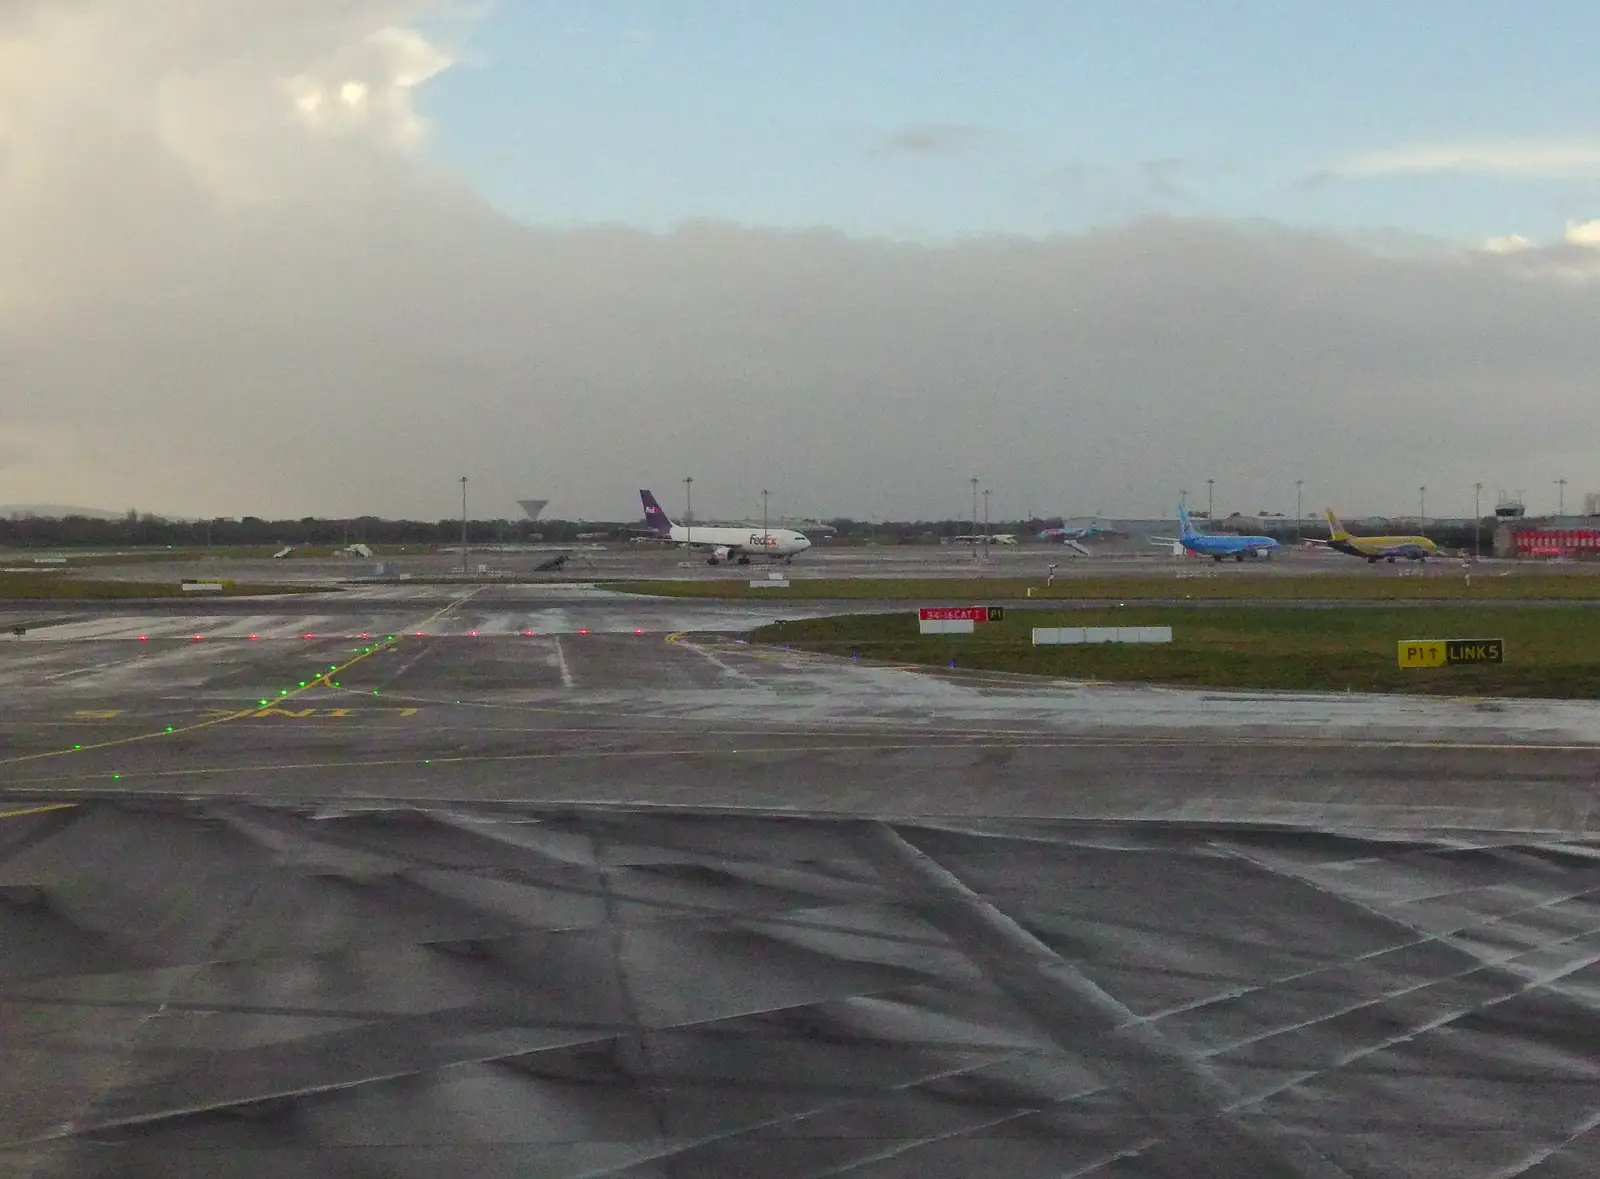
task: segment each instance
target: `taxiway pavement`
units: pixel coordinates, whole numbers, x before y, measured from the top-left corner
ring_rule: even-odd
[[[1594,705],[1184,691],[902,669],[748,645],[738,635],[757,622],[836,607],[630,599],[579,588],[414,589],[288,601],[58,611],[0,653],[0,1175],[420,1174],[593,1176],[1278,1175],[1578,1176],[1600,1168],[1600,1070],[1588,1045],[1600,1027],[1600,848],[1592,834],[1600,712]]]
[[[60,617],[0,646],[0,775],[12,792],[195,791],[272,799],[341,797],[678,804],[895,815],[998,814],[1078,818],[1168,818],[1583,833],[1600,733],[1600,708],[1590,704],[1180,690],[896,668],[747,645],[739,633],[774,618],[825,613],[834,605],[670,602],[571,587],[497,587],[493,589],[383,589],[321,602],[176,603],[188,609],[145,613],[142,606]]]

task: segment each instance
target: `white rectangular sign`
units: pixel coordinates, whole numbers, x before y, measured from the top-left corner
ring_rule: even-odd
[[[1145,627],[1096,627],[1032,628],[1032,645],[1065,645],[1115,643],[1169,643],[1173,641],[1172,626],[1149,626]]]
[[[938,634],[974,634],[975,625],[974,620],[970,619],[919,619],[919,627],[921,635]]]

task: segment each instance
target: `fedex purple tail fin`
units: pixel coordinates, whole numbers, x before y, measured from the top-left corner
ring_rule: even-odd
[[[660,536],[670,537],[673,524],[650,490],[641,489],[640,494],[644,510],[645,525]]]

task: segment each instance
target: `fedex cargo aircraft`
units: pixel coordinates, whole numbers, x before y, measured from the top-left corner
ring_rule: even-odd
[[[802,534],[791,529],[750,527],[683,526],[672,522],[650,490],[640,489],[646,527],[656,538],[708,551],[707,563],[714,566],[728,559],[745,566],[756,556],[790,562],[794,555],[811,547],[811,542]]]

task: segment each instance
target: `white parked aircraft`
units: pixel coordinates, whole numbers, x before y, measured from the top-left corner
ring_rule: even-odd
[[[677,525],[672,522],[650,491],[641,489],[640,493],[647,527],[659,539],[708,550],[707,564],[715,565],[727,559],[746,566],[754,556],[791,561],[794,555],[811,547],[811,542],[801,533],[788,529],[739,528]]]

